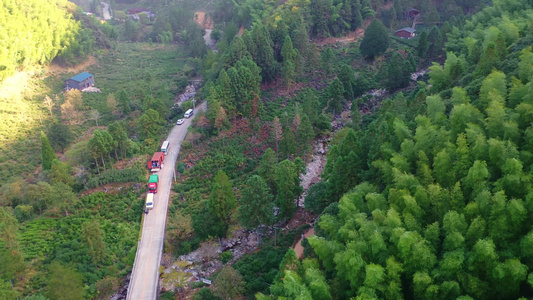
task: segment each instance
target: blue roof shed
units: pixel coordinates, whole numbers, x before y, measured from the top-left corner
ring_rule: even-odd
[[[82,90],[83,89],[94,85],[94,75],[87,72],[83,72],[65,81],[67,90],[70,89],[74,88]]]

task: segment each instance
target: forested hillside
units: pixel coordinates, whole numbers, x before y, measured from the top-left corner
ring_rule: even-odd
[[[38,0],[19,1],[15,0],[1,0],[0,5],[0,13],[3,17],[0,21],[1,34],[0,39],[0,82],[8,76],[13,75],[16,69],[32,68],[34,64],[46,64],[58,56],[63,56],[65,61],[87,54],[92,47],[90,41],[82,41],[80,37],[83,30],[78,22],[73,19],[72,15],[76,10],[76,6],[65,0],[44,1]]]
[[[189,45],[117,43],[120,23],[104,23],[92,16],[85,15],[70,3],[16,1],[5,6],[11,14],[1,14],[10,27],[9,36],[0,43],[11,43],[27,34],[24,50],[6,47],[0,50],[20,51],[19,64],[12,65],[12,73],[1,83],[0,103],[0,227],[0,299],[104,299],[117,292],[133,265],[142,219],[146,158],[157,150],[166,131],[182,112],[181,108],[174,109],[173,99],[188,83],[188,78],[195,76],[199,60],[190,59]],[[82,71],[87,71],[95,75],[95,86],[100,89],[99,93],[83,93],[76,89],[65,91],[64,81]],[[43,61],[28,61],[47,44],[61,46]],[[66,23],[55,27],[50,34],[48,27],[64,19]],[[192,23],[193,16],[191,12],[186,18]],[[182,107],[192,106],[190,100]],[[34,25],[31,20],[42,22]]]
[[[357,298],[478,299],[533,297],[533,252],[531,175],[533,159],[531,116],[533,107],[532,1],[524,0],[465,1],[396,0],[362,0],[216,1],[205,5],[190,1],[158,1],[151,6],[156,17],[127,18],[126,9],[149,2],[110,1],[115,17],[106,23],[85,15],[78,23],[64,11],[74,13],[75,8],[60,1],[41,8],[65,29],[45,35],[53,22],[40,14],[36,0],[24,6],[12,1],[0,7],[23,21],[26,16],[42,25],[25,22],[34,40],[17,49],[17,35],[7,34],[10,45],[0,48],[4,76],[33,64],[50,62],[68,63],[95,42],[100,48],[83,68],[94,74],[101,93],[62,92],[63,80],[76,74],[58,71],[43,74],[34,84],[37,94],[20,93],[20,98],[6,98],[13,126],[3,120],[7,135],[0,162],[6,166],[0,173],[0,226],[0,296],[10,299],[101,299],[115,293],[132,268],[142,216],[146,161],[185,110],[200,103],[176,101],[191,78],[204,80],[195,99],[208,101],[207,111],[196,115],[178,158],[177,175],[168,214],[161,279],[166,291],[161,298],[175,298],[184,291],[194,293],[195,299],[346,299]],[[200,248],[202,268],[211,269],[213,286],[185,281],[173,265],[178,256]],[[300,176],[306,172],[306,164],[317,155],[317,138],[329,147],[322,179],[308,190],[304,209],[295,202],[303,193]],[[246,255],[230,249],[219,254],[218,249],[238,232],[255,235],[256,245]],[[207,48],[193,16],[199,8],[215,21],[211,36],[217,51]],[[304,240],[304,261],[289,249],[309,226],[303,215],[314,217],[314,236]],[[394,35],[397,28],[414,28],[417,36],[405,40]],[[421,14],[416,18],[408,14],[414,7]],[[11,32],[18,32],[14,23],[8,21]]]
[[[384,102],[380,110],[357,131],[349,131],[341,144],[331,148],[323,177],[328,195],[320,199],[323,204],[332,203],[323,212],[315,228],[316,236],[309,238],[312,252],[305,261],[281,265],[281,278],[269,290],[273,297],[328,299],[366,298],[467,299],[505,299],[531,296],[531,211],[531,145],[530,141],[532,92],[531,3],[526,1],[494,1],[493,6],[485,8],[461,25],[454,26],[448,34],[445,46],[447,57],[443,67],[437,64],[430,68],[428,85],[422,84],[413,92],[400,94]]]

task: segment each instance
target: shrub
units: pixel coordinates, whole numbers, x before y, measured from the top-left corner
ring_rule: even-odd
[[[322,181],[317,183],[310,187],[307,195],[305,199],[305,208],[315,213],[321,213],[323,209],[327,206],[327,186],[325,182]]]
[[[87,189],[95,188],[101,185],[104,185],[109,183],[118,182],[131,182],[142,181],[142,172],[137,169],[128,169],[120,170],[116,169],[112,169],[102,173],[100,176],[91,178],[87,183],[86,186]]]
[[[228,262],[233,258],[233,255],[231,251],[226,251],[222,252],[220,259],[221,259],[222,263],[226,264]]]

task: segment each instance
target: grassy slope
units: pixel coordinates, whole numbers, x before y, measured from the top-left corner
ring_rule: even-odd
[[[76,72],[60,73],[55,66],[54,71],[40,74],[19,73],[0,84],[0,152],[0,186],[15,177],[25,177],[34,173],[40,164],[40,131],[44,129],[51,119],[41,100],[47,95],[61,94],[63,86],[63,80],[76,74]],[[88,71],[95,74],[96,86],[101,89],[103,93],[87,93],[83,95],[86,108],[96,108],[102,113],[103,117],[100,123],[105,125],[110,122],[114,121],[114,117],[106,113],[105,101],[108,93],[118,93],[122,88],[135,94],[140,94],[150,90],[147,73],[153,78],[151,83],[153,94],[158,93],[163,86],[168,85],[172,92],[174,75],[182,71],[186,63],[185,54],[179,46],[173,45],[164,46],[158,45],[151,47],[146,44],[118,44],[115,50],[98,54],[96,63],[81,71]],[[83,124],[72,129],[80,136],[93,125],[94,121],[88,121]],[[60,109],[56,103],[55,114]]]

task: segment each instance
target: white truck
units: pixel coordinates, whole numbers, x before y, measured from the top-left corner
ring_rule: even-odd
[[[154,194],[152,193],[148,193],[146,197],[146,212],[147,212],[152,209],[153,209],[154,203]]]

